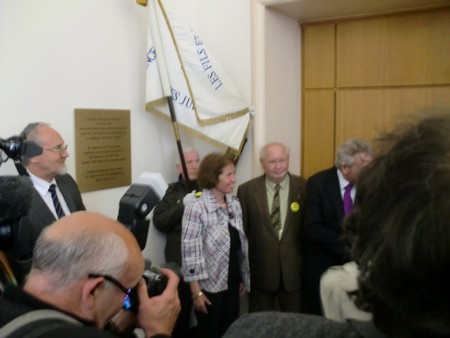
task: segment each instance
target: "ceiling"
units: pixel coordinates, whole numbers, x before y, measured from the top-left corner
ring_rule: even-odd
[[[446,6],[450,6],[450,0],[260,0],[261,3],[267,7],[302,22],[327,20],[348,17],[363,16],[422,9]]]

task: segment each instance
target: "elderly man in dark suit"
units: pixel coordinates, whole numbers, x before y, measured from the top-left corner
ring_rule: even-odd
[[[351,211],[351,207],[355,197],[357,180],[361,171],[371,160],[371,147],[365,140],[354,138],[343,143],[336,152],[335,166],[317,173],[308,179],[304,209],[304,228],[305,234],[303,247],[304,251],[304,293],[307,306],[307,312],[318,315],[322,314],[322,309],[319,289],[321,276],[329,267],[346,263],[349,259],[342,236],[342,221],[345,215]]]
[[[239,186],[237,194],[242,207],[244,226],[249,241],[249,255],[251,279],[251,291],[249,295],[249,311],[253,312],[277,309],[287,312],[301,312],[301,280],[300,276],[301,260],[301,224],[300,217],[302,209],[305,185],[305,179],[289,173],[289,149],[282,143],[275,142],[265,145],[262,149],[260,155],[260,162],[265,172],[262,176],[255,178]]]
[[[65,162],[69,154],[64,140],[60,134],[47,123],[38,122],[30,124],[23,130],[22,135],[28,141],[33,142],[42,148],[42,153],[38,155],[23,159],[22,164],[26,170],[24,174],[29,176],[34,186],[34,193],[30,210],[27,216],[23,218],[21,224],[24,229],[28,229],[28,239],[23,238],[26,243],[22,243],[23,249],[29,249],[28,252],[21,252],[19,257],[15,257],[17,267],[22,271],[17,271],[20,281],[29,272],[30,264],[31,252],[38,237],[44,228],[60,218],[75,211],[85,210],[80,191],[74,179],[68,174]]]

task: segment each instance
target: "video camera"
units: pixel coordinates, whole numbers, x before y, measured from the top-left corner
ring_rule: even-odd
[[[6,159],[0,158],[0,164],[4,162],[9,158],[16,162],[20,162],[24,157],[28,157],[28,158],[40,155],[43,151],[42,147],[35,143],[31,141],[27,141],[25,136],[13,136],[5,140],[0,138],[0,150],[4,152],[7,157]]]

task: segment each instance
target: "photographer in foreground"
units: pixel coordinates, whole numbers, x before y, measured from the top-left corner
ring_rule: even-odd
[[[32,337],[85,337],[130,337],[136,327],[142,328],[146,337],[169,337],[175,323],[180,308],[177,291],[178,279],[175,273],[167,269],[162,269],[162,273],[168,278],[167,287],[161,295],[149,298],[147,288],[143,278],[144,260],[139,246],[133,234],[124,226],[118,222],[105,216],[91,212],[81,211],[70,214],[43,230],[36,244],[33,257],[32,269],[22,290],[9,286],[0,299],[0,337],[25,337],[24,332],[20,335],[9,335],[4,333],[5,325],[24,314],[34,310],[45,309],[55,310],[63,319],[48,318],[44,320],[36,320],[20,327],[27,333],[42,332]],[[125,311],[120,309],[131,307],[135,311]]]

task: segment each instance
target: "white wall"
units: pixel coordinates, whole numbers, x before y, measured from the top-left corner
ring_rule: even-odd
[[[62,134],[69,146],[69,153],[74,154],[74,108],[131,109],[132,151],[132,178],[144,171],[161,172],[167,181],[175,180],[174,158],[177,153],[172,129],[170,124],[144,111],[147,19],[146,9],[132,0],[79,0],[75,1],[31,0],[0,0],[0,138],[6,138],[19,133],[29,121],[48,121]],[[224,1],[212,0],[172,0],[176,9],[202,38],[232,78],[245,99],[251,104],[250,47],[250,4],[241,0]],[[87,208],[116,217],[118,202],[126,189],[127,187],[83,194]],[[237,169],[240,181],[250,178],[250,164],[247,160],[249,148],[247,145]],[[183,134],[183,144],[193,144],[205,152],[220,150]],[[15,174],[15,169],[10,161],[0,167],[0,174]],[[72,155],[68,160],[68,169],[75,177],[75,159]]]
[[[300,29],[297,21],[272,10],[268,10],[256,0],[252,1],[252,32],[253,100],[256,112],[254,120],[254,136],[253,163],[257,162],[259,150],[263,144],[273,141],[280,141],[288,145],[291,151],[290,160],[290,172],[300,174],[300,97]],[[259,175],[262,171],[259,166],[254,166],[252,175]]]
[[[145,111],[145,86],[147,9],[132,0],[38,0],[0,0],[0,138],[4,139],[17,134],[30,122],[43,121],[51,123],[62,135],[69,146],[68,170],[75,178],[74,137],[74,108],[130,109],[131,113],[132,179],[145,171],[160,172],[168,183],[176,179],[174,160],[177,153],[171,124]],[[192,27],[227,71],[249,106],[255,106],[255,119],[251,123],[249,138],[237,167],[238,184],[261,172],[257,159],[257,151],[264,142],[275,140],[281,140],[291,145],[291,171],[298,174],[299,152],[298,28],[291,19],[275,13],[269,13],[255,0],[171,0],[175,9]],[[113,218],[117,217],[119,201],[128,187],[123,187],[82,194],[87,209],[104,213]],[[200,140],[182,133],[183,144],[196,147],[204,154],[218,149]],[[16,174],[13,164],[9,161],[0,167],[0,175]],[[254,139],[252,134],[261,132],[259,136]],[[254,84],[255,78],[262,82]]]

